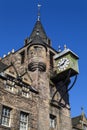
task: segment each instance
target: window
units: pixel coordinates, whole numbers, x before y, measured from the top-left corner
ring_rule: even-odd
[[[24,51],[20,53],[21,57],[21,64],[23,64],[25,59],[25,51]]]
[[[4,106],[3,105],[2,113],[1,124],[5,126],[10,126],[10,116],[11,108]]]
[[[27,97],[29,97],[29,93],[25,91],[22,90],[22,96],[29,98]]]
[[[54,66],[53,60],[54,52],[53,54],[50,50],[50,66],[52,70]]]
[[[53,85],[50,85],[50,97],[52,98],[55,91],[55,89]]]
[[[27,98],[31,98],[31,91],[30,93],[28,84],[24,84],[24,86],[22,88],[22,96]]]
[[[55,116],[51,114],[50,115],[50,128],[55,128],[56,126],[56,116]]]
[[[15,91],[14,90],[15,83],[13,81],[7,80],[5,83],[5,89],[11,92]]]
[[[13,86],[12,86],[8,84],[6,84],[6,89],[10,91],[13,91]]]
[[[20,130],[27,130],[28,126],[28,114],[24,112],[21,112],[20,115]]]
[[[40,46],[36,46],[38,45],[34,46],[35,57],[36,56],[43,57],[42,52],[43,52],[43,48]]]

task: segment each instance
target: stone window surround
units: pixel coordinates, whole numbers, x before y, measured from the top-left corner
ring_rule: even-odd
[[[11,124],[11,119],[14,120],[13,114],[14,110],[14,108],[9,107],[11,106],[3,105],[2,103],[2,107],[1,111],[2,111],[0,116],[1,120],[1,124],[0,128],[7,128],[5,129],[10,128],[12,127]],[[23,123],[23,121],[25,125],[26,124],[26,129],[18,129],[21,130],[28,130],[30,128],[29,125],[29,119],[30,115],[29,111],[21,110],[19,110],[20,116],[17,116],[19,117],[19,121],[17,117],[17,123],[18,121],[19,123],[18,128],[20,128],[19,125],[20,127],[20,122],[22,122]],[[23,115],[25,116],[22,116],[23,117],[25,118],[21,118],[21,116],[21,112],[22,114]],[[6,122],[4,124],[4,120],[5,121],[7,121],[7,125]],[[4,113],[3,111],[4,109]],[[6,116],[6,120],[5,119]],[[4,118],[3,119],[3,117],[4,117]],[[13,122],[13,121],[12,120],[12,122]],[[23,126],[24,126],[24,125],[23,125]]]
[[[1,125],[8,127],[10,127],[11,119],[11,108],[3,105],[2,110],[1,121]]]
[[[4,88],[5,88],[5,90],[7,90],[9,92],[13,93],[13,94],[18,94],[18,90],[16,90],[17,89],[17,86],[16,86],[15,82],[13,82],[11,79],[8,79],[4,81]],[[26,83],[24,84],[24,86],[21,87],[19,86],[21,88],[20,95],[27,98],[30,98],[31,97],[31,91],[29,90],[29,88],[27,88]],[[26,94],[23,94],[23,92],[26,93]],[[27,95],[26,95],[27,94]]]
[[[21,111],[20,114],[20,126],[19,130],[28,130],[28,118],[29,114],[25,112]]]

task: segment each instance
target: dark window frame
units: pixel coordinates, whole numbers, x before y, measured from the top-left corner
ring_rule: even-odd
[[[24,50],[20,53],[21,57],[21,64],[23,64],[25,60],[25,50]]]

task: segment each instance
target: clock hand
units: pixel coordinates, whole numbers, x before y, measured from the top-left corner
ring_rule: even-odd
[[[63,66],[66,61],[66,58],[63,62],[64,63],[62,63],[58,66]]]

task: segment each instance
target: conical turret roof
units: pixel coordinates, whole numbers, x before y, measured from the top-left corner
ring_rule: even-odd
[[[47,36],[45,31],[41,23],[41,21],[37,21],[30,36],[31,40],[32,39],[37,35],[39,34],[39,36],[43,39],[47,39]]]
[[[44,42],[42,43],[49,44],[47,42],[49,38],[48,38],[44,29],[41,23],[41,21],[37,20],[32,31],[31,36],[30,34],[29,38],[26,39],[25,44],[25,45],[31,43],[33,43],[31,42],[36,40],[34,39],[38,39],[38,36],[41,40],[42,41]]]

